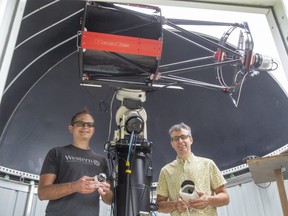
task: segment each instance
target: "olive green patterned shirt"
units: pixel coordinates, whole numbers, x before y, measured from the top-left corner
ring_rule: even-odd
[[[214,162],[210,159],[196,156],[193,153],[189,158],[185,159],[181,159],[177,157],[177,159],[166,165],[161,169],[158,181],[157,194],[166,197],[171,201],[175,200],[179,198],[179,192],[182,182],[186,180],[192,180],[195,184],[195,189],[208,195],[213,195],[212,189],[215,189],[227,183],[225,179],[220,171]],[[216,207],[209,206],[202,210],[194,210],[186,211],[181,213],[176,210],[170,213],[173,216],[216,216],[217,212]]]

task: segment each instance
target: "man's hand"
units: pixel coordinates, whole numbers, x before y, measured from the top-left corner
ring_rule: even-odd
[[[187,211],[188,207],[189,209],[188,204],[190,204],[186,201],[180,198],[179,198],[176,205],[176,210],[181,213]]]
[[[193,199],[191,199],[187,201],[187,205],[189,209],[202,209],[206,208],[209,204],[209,200],[207,196],[203,193],[201,192],[197,192],[199,196],[199,198]]]
[[[96,184],[93,177],[85,176],[84,176],[80,178],[80,179],[76,181],[71,183],[71,185],[73,192],[77,192],[83,194],[87,194],[95,192],[100,186]]]
[[[107,192],[110,191],[110,187],[111,187],[109,183],[105,182],[98,182],[97,185],[98,186],[97,190],[98,192],[101,196],[106,195]]]

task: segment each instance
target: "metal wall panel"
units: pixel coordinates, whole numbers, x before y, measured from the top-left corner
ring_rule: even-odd
[[[15,190],[8,188],[0,188],[0,202],[1,216],[3,213],[3,216],[20,216],[24,215],[25,209],[25,204],[27,199],[28,193],[17,190]]]
[[[218,208],[218,216],[269,216],[274,215],[281,216],[283,215],[279,196],[276,182],[268,183],[257,185],[252,181],[245,183],[236,185],[228,188],[231,200],[229,205],[224,207]],[[0,202],[1,216],[44,216],[47,203],[47,201],[40,201],[37,196],[37,187],[33,185],[33,202],[29,213],[26,208],[28,201],[29,191],[30,185],[13,182],[9,182],[6,180],[0,179]],[[111,206],[105,204],[101,201],[100,210],[100,216],[111,216]],[[167,216],[170,214],[165,214],[156,212],[150,216]],[[285,180],[285,187],[287,192],[288,184],[288,180]]]

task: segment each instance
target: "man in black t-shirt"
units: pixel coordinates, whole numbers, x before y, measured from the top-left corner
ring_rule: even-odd
[[[73,137],[72,144],[61,147],[57,147],[50,150],[46,156],[42,167],[38,189],[38,196],[40,200],[49,200],[46,210],[46,216],[99,216],[99,197],[101,197],[105,204],[111,204],[113,199],[113,194],[109,182],[105,181],[104,182],[98,181],[94,177],[102,173],[109,177],[109,171],[106,159],[102,156],[97,154],[90,149],[90,145],[89,143],[95,131],[94,124],[94,119],[90,113],[86,110],[84,110],[74,115],[68,128]]]

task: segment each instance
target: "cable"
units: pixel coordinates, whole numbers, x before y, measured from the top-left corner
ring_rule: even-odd
[[[115,97],[117,93],[119,90],[115,91],[111,99],[110,106],[110,117],[108,131],[107,143],[105,144],[104,149],[106,149],[106,144],[109,143],[110,138],[111,134],[112,126],[112,119],[113,107],[113,103],[115,99]]]
[[[131,173],[130,158],[132,146],[134,137],[134,130],[133,130],[130,136],[129,145],[127,157],[126,164],[127,170],[126,168],[126,173],[132,174]]]
[[[271,182],[269,182],[267,186],[262,186],[258,184],[256,184],[257,186],[263,189],[269,188],[271,186]]]

